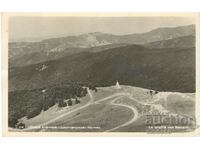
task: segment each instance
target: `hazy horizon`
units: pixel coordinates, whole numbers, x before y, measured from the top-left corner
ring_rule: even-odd
[[[174,27],[195,24],[194,18],[188,17],[130,17],[11,17],[9,21],[9,41],[39,41],[43,39],[48,38],[63,36],[74,36],[94,32],[110,33],[111,34],[120,35],[149,32],[154,29],[162,27]]]

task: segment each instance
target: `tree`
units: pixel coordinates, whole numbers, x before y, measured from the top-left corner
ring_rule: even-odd
[[[68,105],[63,101],[65,100],[61,99],[58,101],[58,107],[66,107]]]
[[[80,102],[81,101],[76,98],[75,100],[75,104],[79,104]]]
[[[72,100],[70,98],[68,101],[68,106],[72,106]]]
[[[94,87],[94,91],[97,92],[98,91],[96,87]]]

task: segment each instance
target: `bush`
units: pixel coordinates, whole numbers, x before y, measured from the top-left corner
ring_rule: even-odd
[[[95,86],[94,91],[97,92],[97,88]]]
[[[65,100],[61,99],[58,101],[58,107],[66,107],[68,105],[63,101]]]
[[[96,89],[95,85],[89,84],[88,87],[90,90],[95,90],[93,91],[97,92],[97,87]]]
[[[72,100],[70,98],[68,101],[68,106],[72,106]]]
[[[76,99],[75,102],[75,104],[79,104],[80,102],[80,100]]]

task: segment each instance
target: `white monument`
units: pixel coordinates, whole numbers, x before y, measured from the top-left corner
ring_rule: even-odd
[[[118,81],[116,83],[116,89],[121,89],[121,88]]]

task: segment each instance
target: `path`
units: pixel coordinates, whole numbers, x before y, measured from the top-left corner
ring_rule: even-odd
[[[114,100],[110,103],[113,105],[124,107],[131,109],[134,115],[132,118],[132,119],[125,123],[111,129],[105,131],[105,132],[109,132],[117,129],[128,125],[131,124],[138,119],[138,113],[137,109],[134,108],[134,107],[127,105],[121,104],[117,104],[113,102],[117,99]]]

